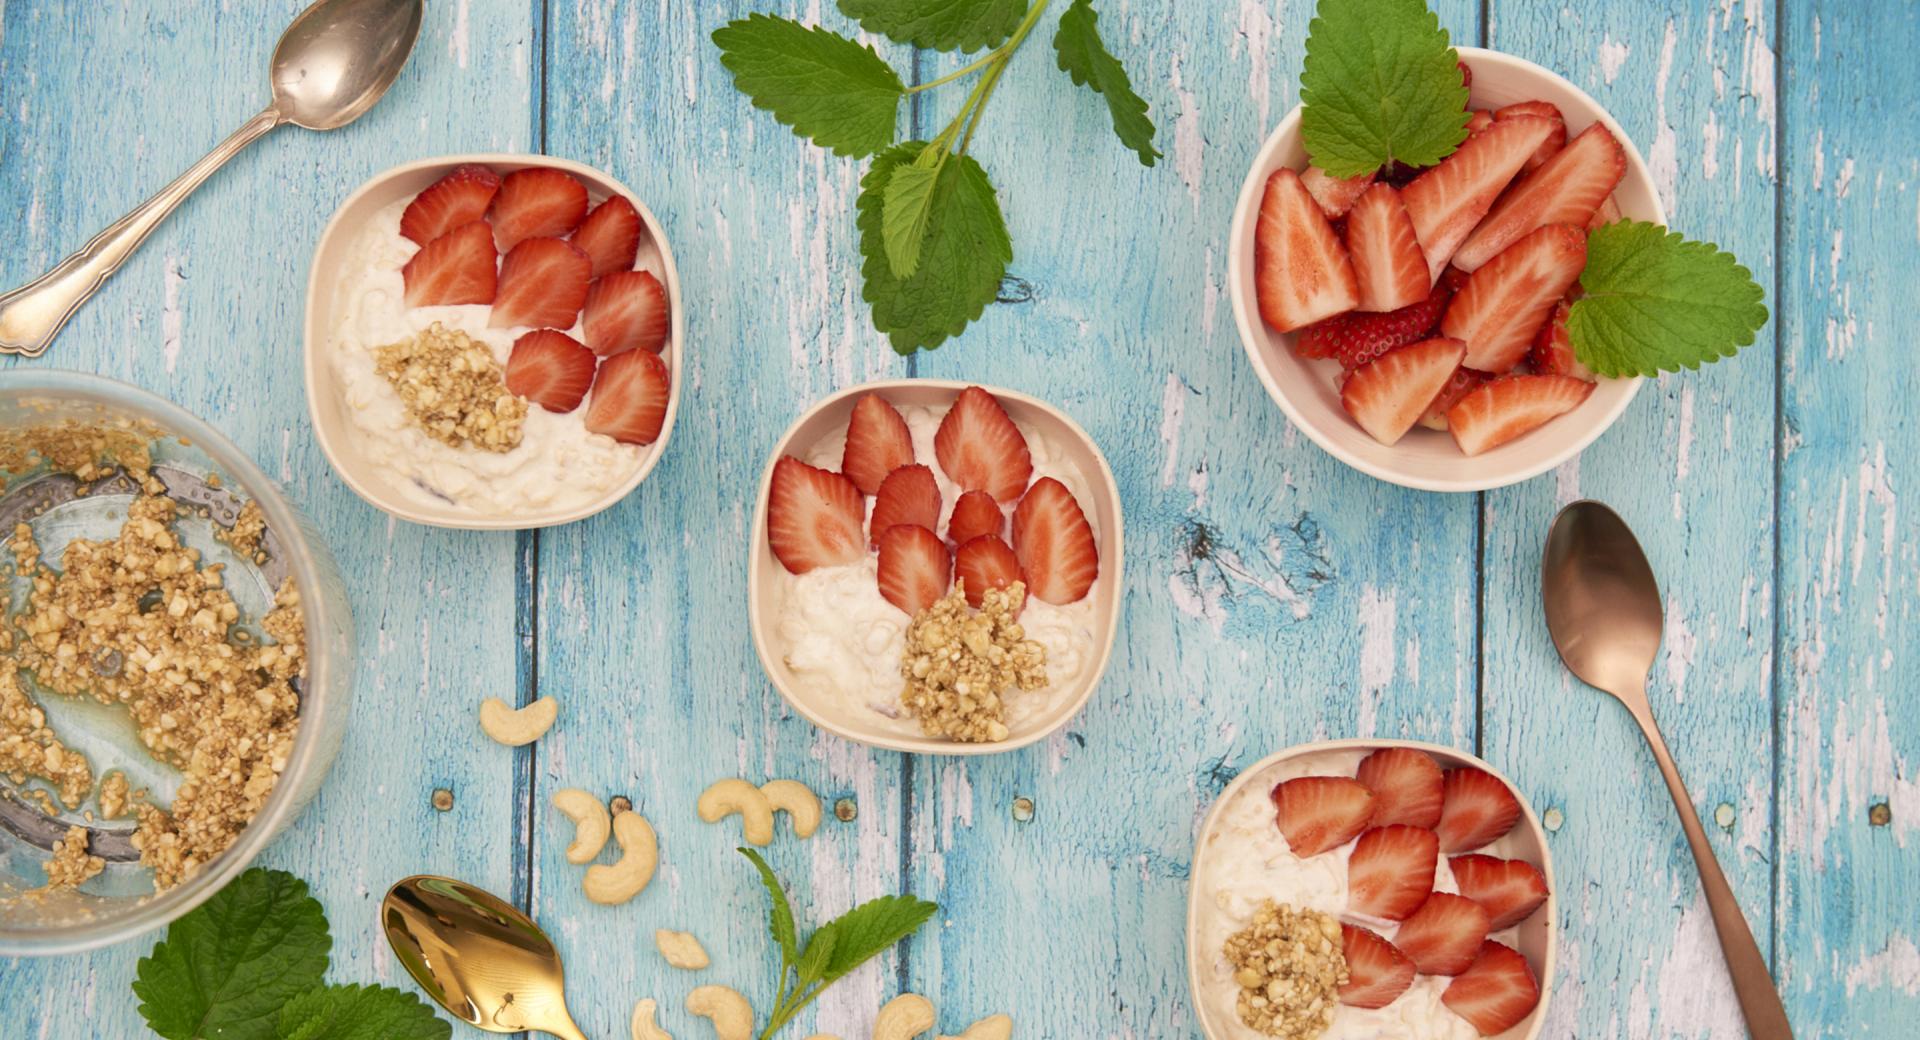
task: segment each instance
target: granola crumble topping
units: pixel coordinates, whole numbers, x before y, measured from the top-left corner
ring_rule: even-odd
[[[995,742],[1008,738],[1003,692],[1013,689],[1028,691],[1046,688],[1045,648],[1027,638],[1017,619],[1026,599],[1023,582],[985,592],[978,612],[968,608],[963,581],[956,581],[947,595],[914,617],[907,630],[901,672],[905,685],[900,697],[904,709],[920,721],[924,733],[967,742]]]
[[[1222,955],[1236,968],[1233,979],[1241,988],[1236,1010],[1243,1024],[1265,1035],[1290,1040],[1312,1040],[1330,1027],[1338,1001],[1338,987],[1349,980],[1338,920],[1327,914],[1266,900],[1257,910],[1252,922],[1226,939]]]
[[[456,449],[467,444],[501,454],[520,446],[528,403],[506,389],[501,368],[485,345],[435,322],[414,338],[374,349],[376,370],[392,384],[404,403],[410,419],[429,436]]]
[[[0,658],[0,771],[18,785],[33,776],[45,779],[57,789],[61,802],[69,809],[78,808],[92,786],[92,774],[86,757],[66,747],[48,726],[46,716],[20,686],[16,669],[6,658]]]
[[[101,872],[106,864],[102,858],[90,854],[88,850],[89,839],[86,827],[70,826],[63,838],[55,843],[52,858],[43,865],[48,881],[45,887],[50,890],[74,888]]]

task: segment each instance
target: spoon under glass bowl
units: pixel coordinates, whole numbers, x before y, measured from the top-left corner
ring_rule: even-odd
[[[1549,632],[1564,663],[1582,681],[1614,696],[1629,710],[1648,742],[1680,816],[1749,1033],[1757,1040],[1792,1040],[1792,1032],[1775,986],[1735,897],[1720,868],[1688,794],[1650,710],[1645,681],[1662,639],[1663,609],[1657,582],[1643,551],[1626,524],[1609,508],[1598,502],[1580,500],[1561,510],[1547,537],[1542,566],[1543,603]]]
[[[131,256],[144,239],[197,187],[247,145],[284,122],[315,130],[330,130],[352,122],[377,102],[398,76],[411,51],[421,24],[424,0],[318,0],[296,17],[279,40],[270,68],[271,103],[180,176],[36,280],[0,295],[0,354],[41,355],[74,312]]]
[[[565,1009],[562,962],[551,941],[534,922],[514,906],[481,889],[450,878],[419,874],[399,881],[387,892],[380,910],[381,927],[401,963],[428,995],[459,1019],[483,1030],[502,1034],[535,1029],[567,1040],[586,1040]]]

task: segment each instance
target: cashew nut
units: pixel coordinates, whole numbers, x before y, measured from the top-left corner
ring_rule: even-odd
[[[612,824],[615,839],[624,851],[622,857],[612,865],[595,864],[588,867],[583,882],[583,891],[590,900],[604,904],[621,904],[634,897],[647,886],[654,874],[658,863],[657,839],[653,828],[641,814],[629,811],[615,815]]]
[[[1013,1020],[1006,1014],[997,1014],[977,1021],[962,1033],[953,1037],[942,1036],[938,1040],[1010,1040],[1013,1029]]]
[[[655,933],[656,944],[663,958],[673,967],[689,970],[705,969],[710,963],[708,955],[697,938],[689,932],[658,929]]]
[[[697,812],[704,822],[715,823],[734,813],[741,814],[743,835],[748,843],[758,846],[766,846],[773,840],[772,806],[767,795],[744,779],[730,778],[715,782],[702,793],[697,802]]]
[[[655,1019],[656,1002],[650,998],[638,1000],[633,1011],[630,1024],[632,1040],[673,1040],[672,1036],[656,1024]]]
[[[685,1008],[690,1014],[710,1018],[718,1040],[751,1040],[754,1020],[752,1009],[746,998],[732,988],[716,985],[706,985],[695,988],[686,998]]]
[[[551,697],[542,697],[517,710],[510,708],[500,698],[490,697],[483,700],[479,710],[479,723],[486,735],[503,745],[516,747],[531,743],[543,735],[556,720],[559,704]]]
[[[553,806],[572,821],[576,828],[575,835],[565,854],[568,862],[575,864],[587,863],[595,858],[604,846],[610,834],[611,820],[605,804],[588,792],[574,787],[557,791],[552,798]]]
[[[778,811],[784,810],[789,814],[794,834],[801,839],[809,838],[815,831],[822,819],[821,804],[817,796],[804,783],[786,779],[776,779],[761,786],[760,790],[767,798],[773,810]]]
[[[936,1019],[934,1008],[930,1001],[918,994],[904,993],[894,998],[881,1008],[875,1020],[871,1040],[910,1040],[932,1029]]]

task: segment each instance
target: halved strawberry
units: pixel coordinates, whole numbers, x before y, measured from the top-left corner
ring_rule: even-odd
[[[876,494],[886,477],[900,467],[914,463],[915,459],[911,433],[905,421],[890,403],[875,393],[867,393],[858,400],[851,413],[842,460],[842,470],[864,494]]]
[[[1352,840],[1366,828],[1371,818],[1373,795],[1355,779],[1345,777],[1311,776],[1284,781],[1272,789],[1270,797],[1276,808],[1276,823],[1294,855],[1304,858],[1332,850]]]
[[[1458,340],[1438,337],[1394,349],[1353,370],[1341,389],[1342,406],[1368,434],[1384,445],[1395,444],[1421,416],[1460,365],[1466,349]]]
[[[1377,184],[1369,188],[1353,206],[1348,215],[1345,239],[1358,286],[1359,309],[1370,312],[1389,312],[1424,301],[1433,287],[1427,262],[1398,191],[1389,184]]]
[[[1476,134],[1488,128],[1495,121],[1492,113],[1486,110],[1471,110],[1466,128],[1469,136]]]
[[[945,475],[963,490],[985,490],[1002,503],[1010,502],[1020,497],[1032,476],[1031,453],[1023,435],[991,393],[975,385],[962,390],[938,427],[934,441],[936,459]]]
[[[664,422],[671,392],[671,378],[665,363],[655,354],[637,351],[606,360],[599,365],[583,422],[588,431],[608,436],[620,442],[645,445],[657,439]]]
[[[1536,334],[1528,353],[1528,361],[1535,373],[1563,375],[1592,382],[1596,380],[1594,374],[1575,356],[1566,326],[1570,311],[1570,300],[1562,298],[1554,307],[1548,320]]]
[[[579,405],[594,382],[596,359],[589,349],[564,333],[549,329],[542,329],[523,334],[514,344],[505,371],[504,382],[510,393],[529,399],[550,412],[569,413]]]
[[[631,349],[641,349],[657,353],[662,352],[670,331],[670,311],[665,289],[651,273],[644,271],[615,271],[594,279],[586,294],[581,319],[583,339],[598,356],[609,356]]]
[[[477,164],[462,164],[419,193],[401,215],[399,230],[404,237],[423,245],[451,230],[484,218],[500,184],[500,177],[487,167]]]
[[[1070,491],[1056,478],[1044,477],[1034,483],[1015,509],[1011,524],[1012,542],[1029,595],[1057,606],[1076,602],[1085,596],[1099,575],[1098,550],[1090,524]]]
[[[1505,859],[1479,854],[1450,857],[1449,863],[1459,894],[1478,902],[1490,915],[1490,930],[1497,932],[1515,925],[1526,919],[1548,899],[1549,891],[1542,873],[1525,860]]]
[[[623,196],[613,195],[594,208],[571,234],[568,239],[591,259],[594,278],[612,272],[631,270],[634,264],[642,228],[641,220],[633,204]]]
[[[1407,990],[1415,979],[1416,971],[1412,962],[1391,943],[1377,934],[1363,927],[1342,923],[1342,945],[1350,979],[1338,989],[1339,1001],[1345,1005],[1369,1009],[1385,1007]]]
[[[1505,783],[1483,770],[1471,767],[1460,767],[1445,771],[1442,816],[1436,828],[1441,844],[1441,852],[1449,855],[1478,849],[1498,839],[1510,830],[1521,814],[1520,803]]]
[[[851,564],[865,557],[868,547],[863,528],[864,499],[858,488],[843,475],[809,465],[789,455],[777,460],[770,484],[767,517],[768,540],[774,555],[789,572],[800,575],[820,567]],[[630,352],[604,364],[608,367],[627,357],[660,359],[648,352]]]
[[[1556,128],[1522,167],[1522,174],[1528,173],[1536,169],[1564,147],[1568,136],[1563,114],[1557,107],[1548,102],[1535,100],[1517,103],[1497,110],[1493,114],[1495,119],[1511,118],[1518,115],[1532,115],[1551,119],[1559,123]]]
[[[571,328],[588,295],[591,263],[577,248],[559,238],[530,238],[514,246],[501,261],[498,286],[489,320],[490,327],[545,327],[565,330]]]
[[[929,528],[911,524],[897,524],[882,531],[877,540],[878,550],[877,581],[880,593],[887,601],[910,615],[917,614],[945,596],[951,584],[952,561],[945,543]]]
[[[574,229],[587,213],[589,199],[585,186],[569,174],[550,167],[529,167],[508,174],[502,179],[492,205],[492,224],[499,250],[507,251],[528,238],[561,236]]]
[[[1489,378],[1483,373],[1463,367],[1457,370],[1429,405],[1417,423],[1424,428],[1445,432],[1447,428],[1446,412],[1464,396],[1485,383]]]
[[[1290,332],[1358,306],[1358,286],[1347,253],[1321,209],[1293,170],[1282,168],[1274,172],[1267,182],[1255,231],[1254,255],[1257,298],[1263,321],[1279,332]]]
[[[497,295],[496,256],[491,230],[484,221],[474,221],[439,236],[420,248],[402,267],[405,302],[410,307],[492,303]]]
[[[1441,996],[1442,1003],[1471,1024],[1483,1036],[1496,1036],[1509,1030],[1526,1018],[1538,1004],[1540,995],[1537,980],[1523,955],[1499,942],[1487,941],[1482,946],[1473,963],[1450,983]]]
[[[1353,205],[1375,181],[1376,173],[1369,173],[1349,178],[1334,178],[1316,166],[1308,165],[1299,175],[1301,182],[1330,221],[1344,217]]]
[[[1497,121],[1483,131],[1466,139],[1454,153],[1413,180],[1401,193],[1428,262],[1431,277],[1437,278],[1461,243],[1465,241],[1527,160],[1552,133],[1553,121],[1536,116],[1519,116]]]
[[[1374,751],[1361,761],[1355,775],[1376,796],[1372,824],[1377,827],[1399,824],[1430,829],[1436,826],[1441,816],[1443,785],[1442,770],[1430,756],[1415,749],[1403,747],[1388,747]]]
[[[1448,426],[1462,452],[1473,457],[1525,434],[1582,404],[1595,389],[1595,384],[1564,375],[1521,375],[1506,376],[1489,382],[1461,398],[1447,413]]]
[[[969,604],[976,608],[980,606],[984,595],[988,590],[1008,587],[1020,580],[1019,564],[1014,552],[1004,541],[993,535],[982,535],[960,544],[955,554],[955,574],[964,584],[965,594]]]
[[[943,500],[932,470],[923,465],[909,464],[897,468],[883,480],[878,490],[869,524],[870,538],[876,545],[889,528],[898,525],[916,525],[931,531],[937,529]]]
[[[977,490],[964,493],[956,502],[948,520],[947,539],[956,544],[961,544],[983,535],[1001,536],[1005,529],[1005,517],[999,504],[990,494]]]
[[[1615,198],[1611,194],[1596,210],[1593,216],[1586,224],[1586,229],[1590,231],[1598,227],[1619,221],[1623,219],[1623,214]]]
[[[1470,88],[1472,83],[1472,72],[1470,67],[1462,60],[1457,63],[1463,82],[1463,86]]]
[[[1562,224],[1584,229],[1624,175],[1626,164],[1624,149],[1606,128],[1596,122],[1502,196],[1485,218],[1452,257],[1454,265],[1471,273],[1529,233],[1544,226]]]
[[[1421,974],[1457,976],[1472,963],[1489,933],[1490,916],[1478,903],[1464,897],[1435,891],[1401,925],[1394,938],[1395,945],[1411,960]]]
[[[1421,906],[1432,892],[1438,853],[1438,838],[1431,830],[1398,824],[1366,830],[1357,840],[1348,867],[1349,909],[1356,913],[1389,920],[1403,920]],[[1374,801],[1376,818],[1381,799],[1376,791]]]
[[[1427,338],[1437,326],[1455,286],[1451,278],[1443,277],[1422,301],[1387,313],[1349,312],[1326,319],[1300,330],[1294,340],[1293,350],[1303,358],[1336,358],[1344,368],[1355,368],[1392,349]]]
[[[1442,316],[1441,331],[1467,344],[1466,367],[1493,374],[1508,372],[1524,357],[1535,333],[1545,323],[1553,308],[1579,278],[1586,261],[1586,235],[1579,227],[1551,224],[1526,235],[1468,277]]]

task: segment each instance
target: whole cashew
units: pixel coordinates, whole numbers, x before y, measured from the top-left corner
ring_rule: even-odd
[[[479,723],[486,735],[502,745],[517,747],[533,742],[544,734],[556,720],[559,704],[551,697],[542,697],[517,710],[510,708],[500,698],[490,697],[483,700],[479,710]]]
[[[690,1014],[710,1018],[718,1040],[751,1040],[754,1018],[750,1004],[740,993],[728,987],[716,985],[706,985],[694,989],[686,999],[685,1008]]]
[[[822,819],[822,810],[820,800],[806,785],[797,781],[785,779],[776,779],[761,786],[760,790],[767,798],[774,811],[784,810],[789,814],[794,833],[798,838],[805,839],[814,833]]]
[[[697,810],[702,821],[715,823],[734,813],[741,814],[743,836],[751,845],[766,846],[772,841],[773,831],[772,806],[767,795],[744,779],[731,778],[715,782],[702,793],[697,802]]]
[[[568,788],[556,791],[552,798],[553,806],[571,820],[576,827],[575,836],[565,852],[568,862],[575,864],[586,863],[594,859],[605,845],[611,830],[611,821],[606,805],[587,791],[576,788]]]
[[[638,1000],[633,1011],[630,1024],[632,1040],[673,1040],[672,1036],[656,1024],[655,1019],[656,1002],[650,998]]]
[[[709,966],[709,957],[699,940],[690,932],[657,929],[655,933],[656,945],[664,959],[673,967],[688,970],[700,970]]]
[[[613,818],[612,827],[615,839],[623,850],[622,858],[612,865],[595,864],[588,867],[583,882],[583,891],[591,901],[604,904],[621,904],[634,897],[648,885],[658,865],[657,839],[653,828],[640,814],[631,811],[620,813]]]
[[[962,1033],[953,1037],[942,1036],[938,1040],[1010,1040],[1013,1029],[1013,1020],[1006,1014],[996,1014],[977,1021]]]
[[[934,1008],[930,1001],[918,994],[904,993],[894,998],[881,1008],[875,1020],[871,1040],[910,1040],[932,1029],[936,1019]]]

